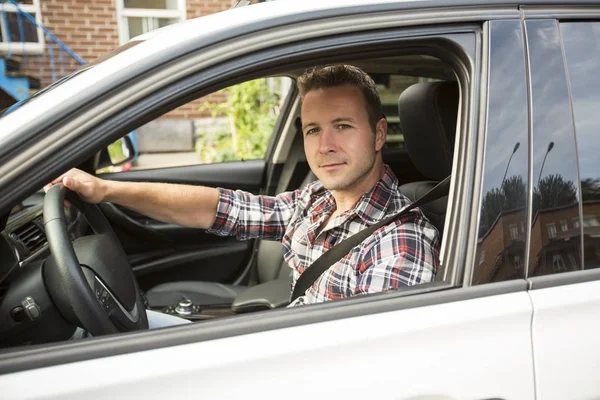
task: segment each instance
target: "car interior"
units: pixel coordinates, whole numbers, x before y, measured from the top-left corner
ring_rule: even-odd
[[[290,303],[291,271],[283,260],[281,243],[262,240],[239,242],[232,238],[214,237],[201,230],[174,226],[157,222],[115,204],[101,204],[98,208],[116,234],[142,294],[143,307],[188,319],[195,322],[244,313],[283,307]],[[377,83],[388,123],[388,143],[383,150],[383,158],[398,178],[402,194],[414,201],[452,173],[455,136],[460,100],[460,89],[455,72],[448,63],[428,55],[415,54],[381,58],[342,60],[368,72]],[[44,193],[41,189],[13,208],[0,237],[0,347],[46,343],[68,339],[75,328],[77,316],[64,314],[64,305],[43,288],[58,279],[43,271],[54,262],[44,231]],[[200,184],[225,187],[270,195],[301,188],[316,179],[309,168],[304,155],[300,122],[300,105],[296,90],[291,89],[282,105],[265,160],[232,162],[219,165],[200,165],[108,173],[101,175],[106,179]],[[89,233],[101,231],[90,219],[86,206],[75,199],[72,206],[55,212],[63,212],[68,240],[80,243]],[[422,206],[423,212],[443,236],[446,220],[447,196]],[[280,74],[294,79],[305,71],[305,67]],[[440,264],[435,281],[446,280],[444,266]],[[81,167],[93,170],[100,156]],[[102,289],[97,282],[92,291]],[[78,251],[79,264],[85,264]]]

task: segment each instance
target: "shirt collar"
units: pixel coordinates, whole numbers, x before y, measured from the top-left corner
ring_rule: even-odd
[[[399,185],[398,180],[389,166],[384,164],[384,172],[381,178],[377,182],[369,191],[362,195],[353,208],[348,212],[347,217],[356,216],[360,218],[365,224],[370,225],[378,222],[385,216],[399,211],[409,204],[406,198],[399,193]],[[312,189],[315,200],[312,210],[317,209],[321,213],[328,214],[331,209],[335,206],[335,201],[332,193],[327,189],[323,187],[320,181],[316,181]]]
[[[378,222],[391,211],[395,211],[396,206],[392,209],[388,209],[396,196],[398,192],[398,181],[388,165],[384,165],[384,172],[382,176],[374,186],[369,191],[362,195],[358,202],[355,205],[351,212],[363,220],[366,224],[370,225]]]

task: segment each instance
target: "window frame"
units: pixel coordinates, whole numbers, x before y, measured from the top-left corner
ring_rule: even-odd
[[[116,0],[117,24],[119,35],[119,44],[123,45],[131,40],[129,32],[128,18],[134,17],[155,19],[162,18],[169,18],[171,19],[178,18],[179,22],[187,20],[186,0],[177,0],[177,9],[173,10],[165,9],[153,9],[131,8],[126,8],[124,2],[126,0]],[[151,31],[158,28],[158,27],[148,30]]]
[[[0,13],[0,27],[3,40],[0,43],[0,52],[8,52],[19,55],[28,54],[43,54],[45,47],[45,35],[43,31],[39,26],[42,25],[42,15],[41,11],[40,0],[32,0],[34,4],[19,4],[19,6],[23,11],[35,16],[35,19],[38,24],[37,30],[38,40],[37,42],[8,42],[4,40],[7,36],[8,32],[3,19]],[[2,3],[1,8],[2,6],[7,13],[17,13],[17,9],[13,4],[7,3]]]

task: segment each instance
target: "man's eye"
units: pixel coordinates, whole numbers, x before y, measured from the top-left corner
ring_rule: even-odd
[[[346,124],[339,124],[337,127],[337,128],[342,130],[351,128],[351,126]]]
[[[310,129],[306,131],[306,135],[310,135],[318,132],[318,128],[313,128],[311,129]]]

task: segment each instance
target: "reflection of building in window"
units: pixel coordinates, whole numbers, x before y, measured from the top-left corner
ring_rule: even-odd
[[[570,268],[571,270],[575,270],[579,269],[579,268],[576,261],[575,257],[573,254],[569,253],[568,255],[568,259],[570,264]]]
[[[518,228],[517,224],[510,224],[509,226],[510,232],[510,236],[512,240],[518,240],[519,236]]]
[[[556,238],[557,231],[556,229],[556,225],[555,223],[551,223],[547,225],[549,238]]]
[[[522,266],[521,259],[520,255],[516,255],[515,257],[514,255],[514,264],[515,270],[520,271]]]
[[[560,224],[561,231],[567,231],[568,227],[567,222],[568,221],[562,220],[561,219]]]
[[[481,265],[485,260],[485,251],[482,251],[480,254],[479,261],[479,265]]]
[[[579,228],[580,226],[579,219],[580,218],[576,217],[572,219],[573,227],[575,228]]]
[[[600,223],[595,216],[584,216],[583,221],[584,228],[585,227],[587,227],[600,226]]]
[[[520,226],[522,234],[523,233],[525,232],[524,225],[524,224],[521,220]]]
[[[566,272],[566,268],[562,255],[560,254],[556,254],[558,255],[553,255],[553,269],[555,272],[565,270]]]
[[[128,41],[132,38],[151,31],[185,20],[186,16],[185,0],[117,0],[117,10],[119,26],[119,32],[120,42],[124,43]]]

